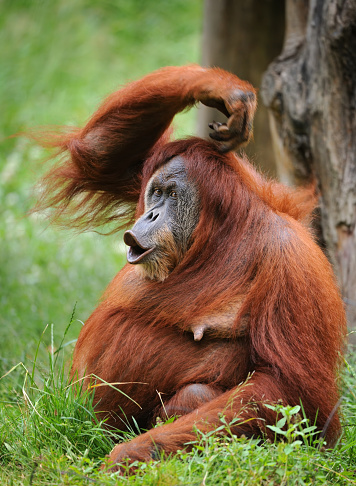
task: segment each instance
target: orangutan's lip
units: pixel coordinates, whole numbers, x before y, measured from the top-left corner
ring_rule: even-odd
[[[153,248],[151,248],[146,250],[141,247],[138,245],[129,248],[127,254],[127,261],[131,264],[137,264],[141,262],[144,258],[145,257],[153,251]]]
[[[155,249],[153,248],[147,248],[140,244],[137,238],[132,231],[126,231],[124,235],[124,240],[125,244],[129,246],[127,253],[127,261],[131,264],[138,264],[148,255]]]

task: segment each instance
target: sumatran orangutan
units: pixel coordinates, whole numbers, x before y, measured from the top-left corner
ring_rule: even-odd
[[[233,433],[250,437],[275,435],[266,426],[275,423],[275,412],[264,405],[279,402],[293,406],[302,403],[306,415],[331,445],[339,434],[337,371],[345,333],[344,309],[329,262],[317,245],[309,227],[315,200],[311,190],[293,190],[264,178],[247,161],[232,152],[250,139],[256,102],[255,91],[250,84],[220,69],[206,69],[194,65],[182,67],[169,67],[150,74],[112,94],[94,114],[84,128],[68,131],[47,141],[61,152],[62,158],[43,180],[40,207],[52,207],[57,221],[69,217],[72,225],[88,229],[110,221],[130,228],[124,235],[128,262],[109,285],[102,301],[83,327],[75,348],[72,373],[90,382],[95,375],[102,385],[95,388],[96,411],[108,417],[108,423],[122,430],[133,417],[140,427],[150,429],[157,417],[178,416],[174,422],[152,429],[127,443],[118,444],[109,455],[114,467],[124,459],[146,461],[159,456],[159,451],[173,453],[195,438],[195,428],[208,432],[220,424],[221,414],[228,423],[234,418]],[[228,117],[226,124],[212,123],[211,141],[196,138],[169,142],[170,125],[175,114],[198,102],[217,108]]]

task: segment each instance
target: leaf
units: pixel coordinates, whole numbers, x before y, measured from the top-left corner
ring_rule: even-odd
[[[297,440],[290,444],[287,444],[284,449],[285,454],[287,455],[294,451],[294,449],[298,446],[302,444],[302,441],[298,440]]]
[[[284,431],[280,428],[276,426],[267,425],[268,428],[274,432],[280,434],[284,436],[286,436],[286,432]]]
[[[287,419],[288,418],[284,417],[279,420],[278,421],[276,425],[276,427],[281,428],[283,428],[286,423]]]
[[[317,428],[318,427],[314,425],[306,428],[303,428],[302,432],[304,433],[302,434],[307,434],[311,432],[314,432]]]
[[[267,403],[262,404],[267,408],[271,410],[275,411],[277,407],[274,405],[269,404]]]
[[[9,452],[13,452],[14,450],[14,449],[11,445],[6,442],[3,443],[3,444],[5,447]]]

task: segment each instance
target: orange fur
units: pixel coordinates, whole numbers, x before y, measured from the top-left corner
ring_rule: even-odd
[[[55,217],[74,215],[74,225],[88,227],[116,219],[119,224],[143,213],[145,188],[152,174],[172,157],[179,155],[183,158],[188,176],[198,189],[200,200],[200,219],[188,251],[175,261],[175,267],[162,282],[144,279],[127,264],[111,283],[102,302],[83,327],[75,349],[73,373],[92,373],[110,383],[120,382],[124,396],[108,386],[98,387],[95,396],[99,411],[110,414],[109,424],[123,427],[124,417],[133,418],[143,427],[149,427],[161,403],[160,396],[176,410],[195,409],[171,424],[151,430],[127,444],[118,445],[110,455],[114,462],[125,458],[148,460],[156,447],[172,453],[194,438],[194,425],[205,431],[218,425],[221,412],[229,420],[236,416],[253,419],[235,427],[235,433],[249,435],[270,434],[265,424],[274,424],[275,414],[262,403],[282,401],[293,406],[302,402],[306,414],[321,430],[329,422],[325,435],[331,445],[340,432],[339,415],[331,413],[338,400],[337,372],[345,336],[344,310],[330,264],[315,242],[309,225],[315,200],[312,189],[293,190],[264,178],[245,160],[225,151],[221,144],[196,138],[168,142],[166,131],[175,113],[199,101],[218,107],[229,115],[244,133],[238,140],[246,140],[255,108],[250,85],[221,70],[188,66],[161,70],[131,84],[109,97],[84,128],[54,140],[53,144],[69,156],[46,177],[43,205],[56,207]],[[228,319],[234,332],[231,337],[207,334],[196,343],[190,330],[195,323],[204,322],[205,316],[219,316],[223,309],[231,309],[237,301],[236,316]],[[238,115],[242,120],[239,126],[236,121]]]

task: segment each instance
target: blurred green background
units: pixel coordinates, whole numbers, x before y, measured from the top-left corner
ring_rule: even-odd
[[[0,104],[2,112],[0,125],[0,376],[14,364],[33,356],[35,348],[46,325],[53,323],[54,341],[59,343],[76,305],[75,319],[68,336],[68,341],[77,337],[82,323],[96,306],[103,290],[125,261],[124,248],[119,234],[105,237],[92,233],[77,235],[71,232],[50,227],[43,216],[26,214],[34,203],[33,187],[47,165],[41,164],[48,154],[23,137],[7,138],[12,134],[39,126],[71,124],[83,125],[105,96],[125,83],[162,66],[199,62],[202,13],[202,1],[171,0],[0,0]],[[178,135],[191,134],[195,131],[194,111],[178,116],[176,122]],[[44,343],[50,345],[50,326],[44,334]]]

